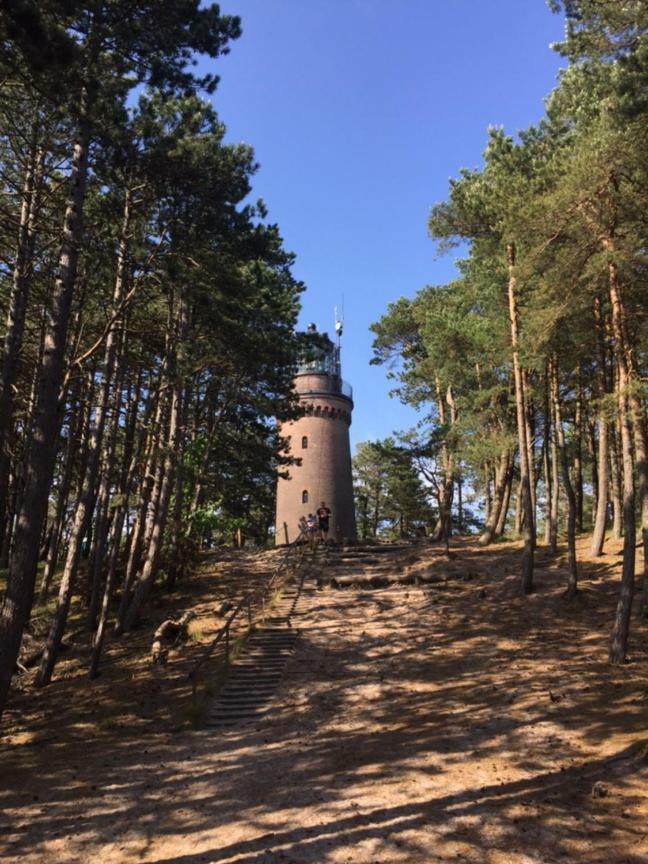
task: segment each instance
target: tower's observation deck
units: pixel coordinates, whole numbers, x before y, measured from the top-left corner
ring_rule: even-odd
[[[324,333],[321,345],[309,352],[298,366],[294,381],[303,414],[300,418],[282,425],[281,434],[289,438],[290,452],[299,462],[289,467],[289,478],[279,478],[277,492],[276,535],[278,543],[292,542],[299,535],[301,519],[316,511],[323,501],[331,510],[330,537],[339,540],[355,537],[355,523],[349,435],[353,405],[352,387],[341,378],[340,349]]]

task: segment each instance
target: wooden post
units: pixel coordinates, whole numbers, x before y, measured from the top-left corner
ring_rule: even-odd
[[[288,527],[286,522],[284,520],[283,524],[285,539],[285,545],[289,545]]]
[[[241,531],[240,527],[238,529],[237,527],[236,535],[237,547],[241,549],[242,543],[242,538]]]

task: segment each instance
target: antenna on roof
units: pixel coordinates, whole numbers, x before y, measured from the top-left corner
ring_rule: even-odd
[[[337,341],[337,347],[340,348],[340,342],[343,331],[343,322],[344,314],[343,307],[341,314],[338,314],[338,310],[337,305],[334,309],[335,326],[335,330]]]

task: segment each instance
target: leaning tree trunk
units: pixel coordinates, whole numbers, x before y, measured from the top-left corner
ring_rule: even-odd
[[[44,603],[48,598],[51,582],[55,572],[63,533],[66,512],[70,491],[75,458],[78,451],[78,444],[82,437],[85,413],[83,402],[83,386],[79,384],[77,393],[73,396],[71,412],[68,427],[68,435],[59,486],[53,528],[52,539],[48,550],[37,600],[38,605]]]
[[[160,472],[156,477],[153,498],[152,518],[146,540],[146,557],[129,606],[121,625],[124,630],[130,630],[135,625],[143,605],[149,594],[157,569],[167,517],[170,496],[173,480],[173,474],[181,429],[180,419],[181,415],[183,390],[182,386],[181,369],[186,329],[186,307],[184,299],[180,300],[178,318],[174,320],[174,299],[172,293],[169,298],[165,364],[168,382],[172,385],[170,400],[167,437],[162,443],[164,452],[160,456]]]
[[[129,631],[135,625],[143,605],[149,594],[157,569],[166,522],[173,479],[174,456],[177,439],[179,404],[181,397],[181,385],[177,384],[172,393],[169,421],[168,437],[165,443],[164,467],[159,486],[151,535],[141,575],[135,587],[132,599],[125,618],[124,629]]]
[[[44,686],[50,683],[67,620],[68,613],[81,555],[82,544],[88,531],[95,504],[95,490],[101,440],[104,430],[106,407],[101,396],[101,406],[96,411],[88,444],[89,456],[82,492],[76,504],[72,527],[68,540],[66,557],[61,578],[56,608],[35,681],[37,686]],[[107,387],[105,379],[102,391]]]
[[[90,663],[88,673],[91,679],[97,677],[107,629],[108,619],[115,581],[122,533],[130,494],[134,483],[133,479],[137,462],[140,454],[135,447],[135,428],[138,416],[138,409],[142,383],[142,372],[140,368],[126,423],[122,468],[119,480],[119,502],[114,512],[105,584],[97,626],[94,636]],[[145,412],[147,416],[148,406]]]
[[[520,366],[524,407],[525,431],[525,438],[527,446],[527,460],[528,468],[534,531],[534,548],[535,546],[535,528],[537,520],[536,515],[537,510],[536,497],[537,482],[534,455],[534,413],[533,406],[531,402],[529,381],[527,371],[521,366]]]
[[[156,519],[161,490],[166,468],[165,456],[166,452],[166,436],[168,432],[168,426],[171,406],[169,402],[166,407],[164,419],[165,426],[160,431],[156,444],[155,467],[141,535],[140,551],[135,560],[135,577],[142,566],[150,545]]]
[[[112,468],[115,458],[117,436],[120,426],[123,375],[118,372],[114,395],[113,415],[107,444],[101,459],[100,479],[97,500],[96,517],[93,535],[93,545],[88,572],[88,582],[89,596],[87,620],[87,627],[90,632],[96,629],[101,599],[102,576],[104,571],[104,562],[110,526],[111,481],[113,473]]]
[[[519,356],[519,331],[517,297],[517,283],[515,275],[515,246],[511,243],[507,247],[508,283],[508,297],[511,339],[512,360],[515,386],[516,416],[517,421],[520,470],[521,501],[523,514],[523,532],[524,544],[521,574],[521,590],[525,595],[533,590],[533,578],[535,535],[535,528],[531,488],[531,479],[529,461],[529,443],[527,439],[527,420],[522,373]]]
[[[490,463],[486,463],[484,467],[484,493],[485,503],[484,507],[485,513],[485,525],[487,525],[491,518],[493,503],[493,499],[492,486],[494,478],[494,472]]]
[[[151,498],[158,471],[160,445],[163,429],[165,402],[163,394],[168,385],[168,343],[159,379],[151,399],[151,383],[149,380],[149,395],[145,411],[145,419],[141,427],[149,432],[140,436],[138,450],[142,465],[138,493],[135,522],[130,532],[125,572],[119,605],[114,627],[115,634],[120,635],[124,629],[125,620],[131,598],[132,588],[140,565],[148,515],[151,510]],[[147,422],[153,412],[153,423]]]
[[[51,679],[66,623],[80,559],[82,544],[87,534],[95,504],[97,478],[100,462],[103,438],[111,391],[114,379],[121,330],[120,317],[122,313],[126,288],[127,260],[131,213],[131,191],[126,190],[121,231],[112,301],[113,318],[105,337],[103,372],[99,402],[94,417],[88,445],[88,457],[81,495],[77,503],[72,530],[68,542],[67,554],[60,585],[56,612],[45,646],[35,682],[39,687],[48,684]]]
[[[576,544],[577,498],[570,477],[564,434],[558,382],[558,373],[556,361],[554,357],[550,363],[551,396],[554,424],[554,433],[557,448],[559,453],[562,472],[562,478],[568,502],[567,534],[568,552],[568,572],[567,597],[576,595],[578,583]]]
[[[491,506],[484,530],[478,541],[480,546],[485,546],[491,543],[496,535],[501,512],[504,505],[509,469],[510,456],[508,451],[503,451],[497,464],[495,470],[495,477],[494,492]]]
[[[124,579],[121,588],[121,596],[115,623],[115,634],[120,635],[124,629],[125,620],[131,598],[132,587],[135,581],[140,561],[146,527],[147,515],[151,509],[151,499],[155,482],[154,478],[157,474],[158,452],[159,442],[158,437],[162,432],[157,419],[161,421],[163,410],[162,405],[163,399],[159,393],[157,403],[155,428],[149,437],[144,454],[142,476],[140,482],[138,497],[138,505],[134,524],[130,534]]]
[[[509,508],[513,482],[514,463],[514,458],[512,454],[509,455],[509,466],[507,471],[503,501],[495,532],[496,537],[501,537],[504,533],[506,529],[506,524]]]
[[[11,291],[9,297],[4,346],[2,354],[0,381],[0,548],[3,540],[9,490],[10,459],[9,440],[13,426],[15,384],[18,376],[20,355],[23,341],[36,234],[35,221],[38,204],[38,190],[41,185],[44,159],[44,151],[39,145],[39,121],[33,123],[24,176],[15,260],[13,268]]]
[[[38,559],[39,540],[46,513],[56,454],[60,419],[59,398],[63,374],[65,347],[70,308],[74,291],[79,251],[82,238],[82,218],[86,187],[90,130],[88,119],[88,91],[84,88],[82,97],[81,118],[75,139],[63,230],[63,240],[49,309],[36,403],[30,427],[31,446],[25,474],[24,490],[16,524],[6,589],[0,613],[0,713],[5,705],[24,629],[32,604]]]
[[[101,599],[101,586],[104,569],[104,558],[109,541],[110,523],[111,488],[114,473],[113,468],[116,458],[117,439],[121,426],[122,393],[126,370],[124,359],[126,344],[126,326],[125,322],[121,334],[122,343],[119,352],[120,361],[115,372],[114,403],[112,409],[112,421],[109,425],[110,432],[101,459],[100,478],[97,496],[97,513],[93,535],[93,543],[88,572],[88,585],[89,595],[87,625],[90,632],[96,628]]]
[[[107,460],[102,460],[103,464],[100,470],[100,483],[96,498],[95,519],[92,534],[92,544],[87,566],[86,583],[87,614],[86,625],[88,631],[93,632],[96,626],[100,603],[104,560],[109,529],[109,513],[110,497],[108,484],[109,474],[109,468]]]

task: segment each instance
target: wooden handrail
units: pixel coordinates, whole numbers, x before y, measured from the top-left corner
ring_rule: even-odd
[[[202,655],[194,665],[188,675],[192,683],[192,698],[194,706],[196,705],[197,683],[197,673],[210,658],[214,650],[224,638],[225,641],[225,667],[229,667],[230,643],[230,631],[232,624],[243,609],[247,607],[248,617],[248,632],[252,629],[253,621],[252,607],[255,600],[260,600],[265,615],[265,599],[277,583],[278,578],[287,567],[291,553],[300,548],[295,541],[286,547],[284,555],[281,562],[264,587],[247,593],[240,601],[236,607],[230,614],[212,641],[205,649]],[[297,565],[298,570],[303,560],[303,550]]]

